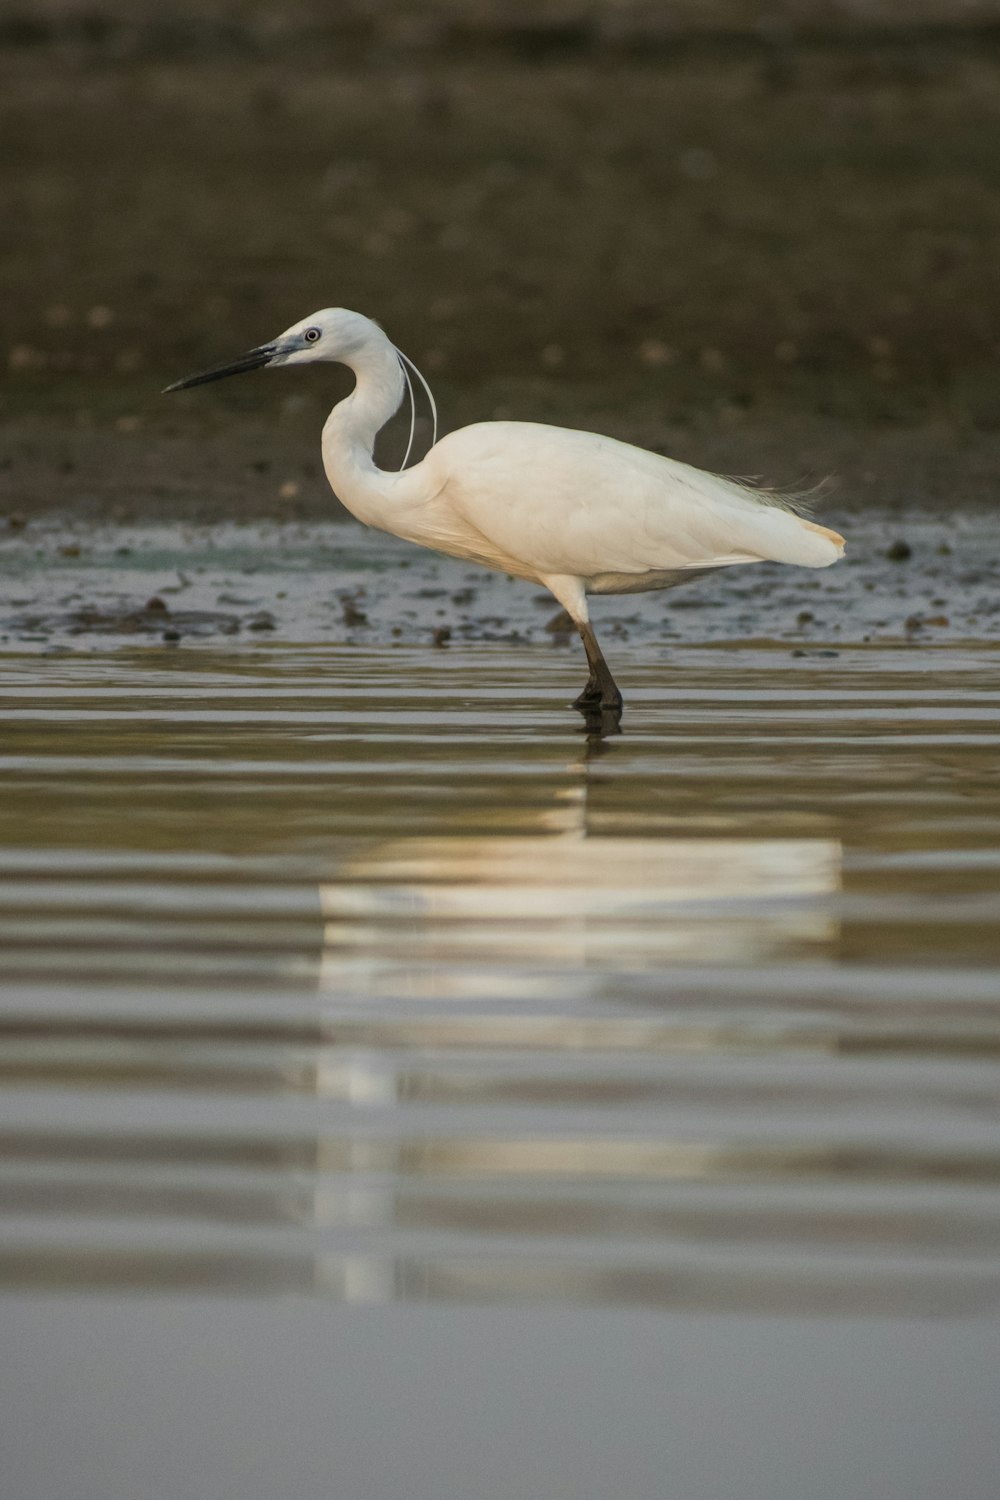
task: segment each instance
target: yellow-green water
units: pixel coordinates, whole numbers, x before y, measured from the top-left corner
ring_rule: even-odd
[[[424,1368],[458,1411],[471,1381],[508,1433],[477,1479],[436,1457],[413,1468],[361,1458],[362,1429],[314,1426],[279,1470],[295,1493],[510,1495],[500,1457],[528,1440],[508,1382],[545,1407],[557,1359],[562,1401],[638,1412],[695,1330],[699,1420],[722,1422],[756,1385],[731,1386],[743,1359],[773,1372],[759,1418],[780,1428],[797,1383],[823,1371],[848,1436],[809,1494],[863,1494],[839,1464],[866,1450],[858,1371],[896,1352],[875,1380],[893,1439],[874,1451],[883,1494],[924,1494],[896,1450],[912,1427],[914,1474],[938,1474],[920,1439],[926,1403],[942,1402],[965,1433],[953,1495],[989,1494],[986,1397],[1000,1290],[998,648],[851,647],[822,660],[767,646],[688,648],[656,663],[617,652],[629,696],[624,735],[590,740],[564,702],[575,679],[563,652],[482,646],[442,652],[273,645],[0,657],[3,712],[0,1033],[0,1280],[36,1382],[53,1392],[101,1359],[108,1402],[130,1410],[130,1369],[152,1383],[126,1446],[151,1461],[167,1369],[211,1405],[221,1384],[250,1409],[285,1399],[289,1359],[317,1400],[354,1379],[373,1399],[412,1402]],[[578,1436],[538,1447],[536,1479],[547,1494],[604,1495],[611,1480],[573,1468],[589,1442]],[[668,1381],[628,1442],[639,1475],[687,1428]],[[272,1495],[270,1439],[243,1432],[258,1467],[240,1494]],[[737,1494],[684,1465],[685,1489],[624,1486],[628,1495]],[[802,1474],[764,1467],[740,1494],[792,1496]],[[180,1458],[173,1494],[210,1494],[212,1469]],[[523,1356],[481,1365],[517,1329]],[[198,1452],[198,1414],[188,1410],[176,1430]],[[353,1488],[322,1487],[339,1453]],[[215,1351],[212,1378],[193,1353],[205,1339]],[[496,1429],[486,1412],[473,1447]],[[783,1376],[772,1361],[797,1349]]]

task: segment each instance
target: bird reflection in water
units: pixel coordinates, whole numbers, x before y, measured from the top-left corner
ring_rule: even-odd
[[[614,748],[599,722],[538,820],[536,834],[393,839],[358,852],[320,892],[326,927],[320,987],[354,1016],[356,1047],[328,1053],[316,1076],[317,1094],[350,1101],[367,1121],[382,1119],[391,1136],[362,1142],[345,1179],[343,1145],[317,1147],[316,1225],[365,1227],[374,1236],[371,1256],[318,1264],[317,1275],[330,1295],[349,1298],[548,1299],[695,1305],[733,1296],[729,1271],[705,1276],[688,1265],[690,1198],[716,1179],[729,1144],[680,1140],[670,1101],[696,1056],[708,1060],[731,1049],[732,1022],[670,1002],[677,965],[735,964],[823,950],[836,938],[840,850],[837,840],[595,836],[590,832],[607,778],[598,763]],[[714,1242],[738,1213],[726,1194],[694,1236]],[[440,1129],[417,1130],[412,1110],[421,1104],[447,1111]],[[615,1112],[634,1106],[643,1112],[629,1139],[615,1139],[625,1123]],[[618,1239],[623,1221],[647,1246],[639,1258]],[[772,1279],[760,1266],[747,1282],[750,1297]],[[404,1243],[416,1234],[426,1248],[409,1254]],[[584,1113],[568,1132],[562,1110]],[[641,979],[641,994],[627,997],[630,979]]]
[[[320,986],[337,988],[347,981],[362,992],[417,993],[429,999],[501,993],[512,984],[525,985],[524,965],[534,965],[532,984],[539,1003],[547,996],[537,966],[542,963],[551,994],[581,985],[575,971],[647,972],[669,963],[744,963],[824,950],[837,936],[838,918],[831,899],[840,887],[840,845],[837,839],[685,836],[678,819],[667,837],[602,833],[602,787],[608,785],[618,719],[608,715],[606,722],[588,727],[584,746],[536,818],[536,833],[389,839],[358,852],[319,892],[325,927]]]

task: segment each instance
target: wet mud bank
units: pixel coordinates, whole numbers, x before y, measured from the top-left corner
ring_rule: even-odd
[[[502,56],[449,60],[399,44],[350,67],[335,56],[295,64],[282,56],[105,56],[66,49],[0,50],[1,291],[0,518],[59,510],[117,518],[329,515],[316,446],[323,415],[347,384],[326,370],[247,377],[228,389],[160,399],[169,381],[267,339],[314,307],[345,304],[377,317],[434,382],[447,428],[495,416],[550,421],[608,432],[721,472],[756,474],[781,485],[839,475],[845,495],[948,507],[992,502],[999,465],[995,381],[1000,304],[993,254],[999,228],[1000,59],[991,49],[916,57],[910,52],[796,48],[796,71],[782,82],[768,77],[758,58],[689,56],[678,62],[558,56],[532,66]],[[406,437],[396,433],[387,446],[398,462]]]
[[[213,640],[371,645],[420,644],[438,649],[460,642],[507,642],[516,676],[518,649],[542,645],[580,647],[550,595],[540,588],[417,549],[352,521],[114,526],[49,519],[0,533],[0,645],[7,649],[92,649],[139,642],[170,647]],[[808,570],[765,564],[728,569],[679,590],[595,599],[594,617],[609,654],[625,644],[738,642],[749,639],[787,642],[789,650],[834,652],[844,644],[905,643],[914,646],[1000,638],[1000,546],[993,517],[973,512],[943,521],[927,514],[859,513],[836,518],[847,536],[847,557],[829,570]]]

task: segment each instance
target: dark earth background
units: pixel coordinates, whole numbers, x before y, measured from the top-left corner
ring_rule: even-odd
[[[318,458],[320,420],[349,377],[329,367],[247,379],[167,398],[158,393],[169,380],[267,339],[314,308],[341,303],[374,315],[433,380],[446,428],[497,415],[595,427],[713,469],[792,484],[836,477],[823,512],[835,521],[856,506],[949,513],[993,504],[1000,463],[1000,4],[665,3],[661,5],[354,4],[0,3],[0,351],[0,519],[18,529],[44,516],[84,520],[322,519],[335,513]],[[402,432],[387,438],[386,461],[403,448]]]

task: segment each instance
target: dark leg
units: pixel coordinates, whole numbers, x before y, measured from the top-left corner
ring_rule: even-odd
[[[589,669],[588,681],[573,706],[586,714],[599,710],[620,716],[623,706],[622,696],[612,676],[590,623],[578,623],[577,627],[586,651]]]

